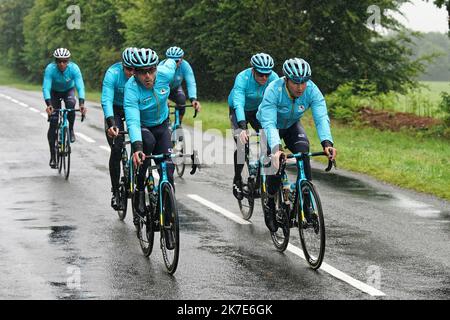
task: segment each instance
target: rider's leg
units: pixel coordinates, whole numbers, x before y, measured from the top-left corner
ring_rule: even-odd
[[[66,109],[74,109],[75,107],[76,102],[75,93],[75,88],[72,88],[64,94],[64,103],[66,107]],[[69,120],[69,124],[70,138],[71,142],[75,142],[75,133],[73,129],[75,122],[75,111],[71,111],[67,113],[67,120]]]
[[[136,190],[134,194],[134,207],[136,212],[141,216],[145,216],[145,194],[144,190],[145,186],[145,181],[147,170],[150,164],[150,159],[146,159],[140,167],[139,172],[137,176],[137,181]],[[149,128],[141,128],[143,147],[144,154],[149,155],[153,152],[154,147],[156,143],[156,140]]]
[[[309,141],[307,137],[306,133],[304,129],[298,121],[296,124],[289,128],[284,140],[287,146],[291,152],[296,153],[303,152],[301,153],[309,152]],[[306,217],[308,221],[310,220],[311,206],[310,196],[307,192],[302,195],[303,199],[303,209]],[[308,181],[312,181],[311,167],[310,162],[310,158],[306,157],[303,162],[305,175]]]
[[[234,152],[234,169],[233,188],[232,186],[233,194],[237,200],[243,200],[242,181],[242,173],[245,161],[245,145],[243,145],[237,137],[233,137],[236,144],[236,149]],[[240,129],[239,128],[234,110],[230,107],[229,111],[229,115],[231,126],[234,135],[238,134]]]
[[[169,122],[168,120],[163,123],[155,127],[151,128],[152,133],[156,139],[156,145],[152,151],[154,154],[171,153],[173,148],[171,138],[171,134],[169,128]],[[175,167],[173,161],[170,159],[166,160],[167,172],[169,182],[172,186],[175,191],[174,178],[174,173]],[[158,169],[160,176],[162,175],[162,172]],[[155,161],[156,164],[158,164],[162,161]]]
[[[59,115],[57,111],[61,108],[61,102],[58,93],[54,91],[51,91],[51,103],[54,109],[54,113],[49,117],[49,127],[47,135],[48,140],[49,144],[50,154],[50,165],[52,168],[56,168],[56,157],[55,144],[57,139],[58,119]]]
[[[111,206],[115,209],[119,208],[118,207],[119,194],[118,196],[119,189],[120,169],[120,164],[124,139],[123,135],[120,135],[114,139],[109,137],[107,134],[108,127],[105,120],[105,134],[107,138],[108,143],[111,149],[109,161],[109,168],[111,183],[111,189],[112,193]],[[123,115],[123,111],[118,108],[114,107],[114,114],[115,124],[119,131],[124,131]]]
[[[171,89],[171,92],[169,98],[170,100],[174,101],[179,111],[180,119],[180,125],[181,125],[183,117],[184,117],[186,106],[185,108],[186,100],[186,96],[181,85],[177,88]]]

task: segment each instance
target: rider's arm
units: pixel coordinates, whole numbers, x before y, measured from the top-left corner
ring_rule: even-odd
[[[85,97],[85,88],[83,79],[82,74],[78,66],[74,64],[74,76],[75,86],[77,90],[79,98],[79,103],[80,105],[84,105]]]
[[[236,117],[236,121],[239,123],[246,120],[245,117],[245,113],[244,109],[245,103],[245,94],[248,78],[247,72],[242,72],[237,75],[233,88],[232,107],[235,111]]]
[[[139,101],[139,89],[135,79],[130,77],[130,80],[126,83],[124,93],[124,107],[126,122],[130,138],[132,144],[133,152],[143,151],[143,146],[142,139],[140,118]]]
[[[185,79],[188,93],[188,96],[191,102],[194,100],[197,100],[197,89],[196,82],[193,70],[189,63],[187,61],[183,60],[181,66],[184,79]]]
[[[280,91],[277,90],[279,86],[273,86],[269,85],[264,94],[263,100],[259,106],[257,115],[261,125],[264,130],[267,137],[269,146],[272,153],[280,149],[281,145],[281,141],[279,135],[277,127],[277,113],[278,95]]]
[[[158,81],[163,81],[167,84],[169,84],[173,79],[175,74],[176,68],[176,62],[172,59],[166,59],[164,63],[157,66],[157,77]]]
[[[46,103],[47,107],[51,105],[51,95],[50,93],[52,85],[51,66],[52,65],[48,65],[45,70],[44,72],[43,85],[42,87],[44,99]]]
[[[331,133],[330,124],[330,120],[328,115],[326,103],[322,93],[321,92],[318,87],[314,84],[312,89],[311,96],[311,107],[313,118],[319,138],[323,147],[333,146],[333,139]]]
[[[107,122],[108,128],[115,126],[113,106],[114,96],[115,78],[114,74],[109,68],[104,77],[102,87],[101,102],[105,118]]]

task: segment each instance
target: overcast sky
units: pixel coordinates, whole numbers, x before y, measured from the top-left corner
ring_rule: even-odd
[[[429,32],[430,31],[436,31],[446,33],[448,30],[448,15],[445,6],[440,9],[434,5],[432,0],[426,2],[423,0],[412,0],[410,4],[405,4],[399,9],[405,16],[405,18],[400,17],[397,19],[410,29],[417,31]]]

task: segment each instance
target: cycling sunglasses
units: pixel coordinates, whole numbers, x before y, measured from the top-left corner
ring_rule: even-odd
[[[303,84],[310,80],[311,78],[310,76],[307,76],[303,77],[293,77],[289,79],[294,82],[296,84]]]
[[[152,74],[156,71],[156,67],[151,67],[153,68],[145,68],[135,69],[135,73],[139,75],[146,75],[148,72],[148,74]]]
[[[266,77],[264,78],[268,78],[270,75],[270,73],[261,73],[256,70],[255,71],[256,76],[260,77],[261,78]]]
[[[55,59],[55,63],[58,64],[66,64],[70,61],[67,59]]]

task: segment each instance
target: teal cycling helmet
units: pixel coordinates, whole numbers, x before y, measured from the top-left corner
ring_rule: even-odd
[[[168,58],[175,59],[179,59],[183,57],[184,56],[184,52],[181,48],[174,46],[169,48],[168,48],[166,52],[166,57]]]
[[[135,68],[146,68],[150,67],[155,66],[158,64],[159,60],[158,56],[154,50],[147,48],[133,48],[132,59],[131,57],[132,66]]]
[[[307,81],[311,79],[311,69],[309,64],[304,60],[300,58],[293,58],[285,61],[283,65],[283,74],[289,79],[296,83],[302,83]]]
[[[254,55],[253,55],[250,62],[251,62],[252,67],[255,68],[256,71],[260,73],[267,74],[271,73],[274,66],[274,62],[271,56],[267,54],[263,53],[259,53]]]
[[[136,48],[131,47],[127,47],[122,53],[122,60],[123,64],[127,67],[133,67],[132,56],[133,58],[133,53]]]

